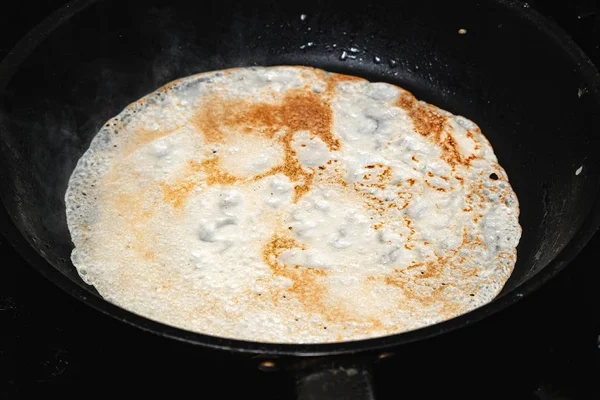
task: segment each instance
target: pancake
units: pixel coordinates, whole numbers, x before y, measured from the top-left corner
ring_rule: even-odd
[[[453,318],[492,301],[513,272],[520,235],[518,200],[491,146],[475,123],[420,101],[409,92],[395,86],[304,67],[240,68],[206,73],[174,81],[134,103],[104,125],[73,171],[65,197],[68,224],[74,246],[71,259],[83,281],[95,287],[108,302],[162,323],[205,334],[260,342],[313,343],[347,341],[399,333]]]

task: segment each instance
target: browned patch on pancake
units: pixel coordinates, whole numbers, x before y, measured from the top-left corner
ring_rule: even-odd
[[[338,186],[342,190],[346,190],[348,187],[348,183],[345,179],[345,169],[335,168],[324,168],[323,171],[316,176],[317,182],[320,184],[326,184],[334,186]],[[331,166],[331,160],[326,164]],[[329,173],[325,173],[326,170]]]
[[[354,82],[358,83],[363,82],[368,82],[364,79],[359,77],[341,74],[332,73],[329,77],[329,83],[334,84],[336,84],[344,82]]]
[[[472,293],[475,289],[469,288],[473,281],[477,279],[478,270],[468,266],[462,266],[466,259],[457,255],[464,246],[485,248],[485,246],[479,237],[475,237],[470,241],[468,229],[465,225],[463,229],[462,242],[449,256],[438,256],[434,259],[424,262],[415,262],[404,270],[396,270],[392,273],[384,276],[371,278],[402,289],[403,295],[408,299],[412,300],[420,307],[438,307],[437,313],[444,319],[451,318],[465,311],[466,303],[457,302],[445,296],[445,290],[457,287],[457,283],[461,285],[459,290],[464,293]],[[402,304],[406,308],[415,308],[409,304]],[[419,293],[419,289],[425,290],[426,295]],[[407,220],[407,225],[412,231],[411,224]]]
[[[194,161],[189,161],[183,177],[171,184],[163,182],[159,184],[164,201],[171,204],[175,208],[181,208],[193,190],[203,183],[208,186],[217,185],[230,185],[238,181],[238,178],[223,171],[220,166],[218,157],[216,157],[211,159],[206,160],[201,163]]]
[[[401,272],[396,270],[391,274],[387,275],[382,278],[383,282],[388,285],[400,288],[405,298],[412,301],[412,303],[403,302],[401,307],[416,312],[420,309],[434,307],[438,308],[437,314],[444,319],[451,318],[460,314],[463,307],[458,303],[444,297],[444,292],[455,285],[451,283],[443,283],[437,287],[430,288],[429,294],[424,295],[418,292],[417,287],[419,287],[427,292],[428,285],[419,284],[417,279],[412,279]],[[419,263],[412,266],[416,268],[422,268],[424,265]],[[422,274],[419,278],[424,279]]]
[[[443,320],[455,317],[463,313],[466,309],[463,305],[445,297],[445,292],[456,285],[451,283],[443,282],[437,287],[432,288],[428,295],[419,294],[414,288],[417,284],[412,283],[409,279],[403,277],[401,272],[396,271],[395,273],[390,275],[385,278],[385,283],[389,285],[396,286],[402,289],[403,294],[409,299],[413,301],[412,305],[407,304],[403,304],[404,307],[416,312],[420,309],[433,307],[437,308],[436,314]]]
[[[309,312],[326,315],[328,310],[323,304],[323,299],[327,289],[320,283],[318,278],[326,275],[324,271],[315,269],[284,265],[278,261],[279,257],[284,251],[296,248],[302,249],[304,246],[300,244],[292,237],[280,235],[274,235],[270,241],[264,246],[262,256],[263,260],[271,269],[274,275],[289,278],[292,282],[292,287],[284,291],[296,296],[306,309]],[[278,293],[273,297],[276,299],[280,297]]]
[[[418,292],[414,286],[420,286],[399,271],[395,271],[392,273],[383,277],[383,282],[388,285],[400,288],[405,298],[412,301],[412,304],[403,301],[402,307],[411,310],[415,313],[419,309],[427,308],[432,306],[439,305],[443,307],[448,304],[448,300],[442,300],[443,292],[446,288],[446,286],[442,286],[432,289],[429,295],[423,295]],[[422,266],[419,264],[415,266]]]
[[[222,102],[217,95],[214,95],[205,99],[198,111],[194,114],[190,120],[191,124],[198,130],[201,132],[206,142],[211,143],[220,143],[224,140],[225,136],[221,125],[226,123],[231,116],[226,109],[226,105]]]
[[[395,328],[385,328],[381,321],[375,318],[356,318],[343,309],[343,305],[332,304],[326,301],[327,293],[327,288],[320,280],[328,275],[322,270],[281,264],[278,260],[280,255],[287,250],[296,248],[301,249],[305,248],[302,244],[297,242],[294,238],[285,235],[290,233],[286,231],[282,235],[275,234],[263,248],[262,259],[271,269],[274,275],[289,278],[292,282],[292,287],[288,289],[275,290],[271,295],[272,301],[276,304],[283,298],[293,296],[301,303],[307,313],[320,316],[328,323],[339,324],[345,322],[363,323],[366,332],[377,333],[382,333],[386,331],[395,331]],[[372,282],[374,280],[367,278]]]
[[[396,105],[401,108],[407,111],[414,124],[415,131],[420,134],[427,137],[433,136],[437,140],[441,134],[444,131],[447,120],[447,118],[438,113],[437,109],[433,106],[425,104],[420,104],[413,95],[407,92],[403,92],[399,97]]]
[[[407,112],[413,123],[414,128],[416,132],[426,137],[440,147],[442,151],[442,159],[453,167],[459,164],[468,166],[473,158],[464,159],[459,150],[456,142],[450,132],[451,128],[447,123],[448,118],[440,113],[438,108],[432,105],[419,103],[413,95],[407,92],[402,92],[395,105],[401,108]],[[473,138],[471,133],[468,137]],[[414,162],[418,160],[413,157]]]
[[[220,164],[218,157],[213,157],[215,158],[208,159],[201,163],[199,163],[192,161],[189,162],[189,166],[192,171],[196,173],[201,171],[206,175],[205,180],[206,184],[210,186],[215,185],[230,185],[238,181],[238,178],[222,170]]]
[[[160,186],[162,193],[163,198],[165,202],[172,204],[173,207],[177,208],[181,208],[185,202],[190,193],[198,186],[197,180],[192,177],[186,177],[172,184],[161,183]]]
[[[427,179],[424,179],[425,184],[430,188],[437,191],[441,192],[445,192],[447,191],[445,188],[439,187],[435,185]]]
[[[322,94],[316,94],[307,89],[294,89],[287,92],[279,103],[254,102],[242,99],[225,99],[218,95],[214,95],[206,99],[191,119],[192,124],[201,132],[207,142],[223,142],[228,131],[234,130],[238,132],[250,132],[271,138],[278,132],[282,130],[293,132],[306,131],[322,140],[333,151],[339,149],[340,145],[339,139],[335,138],[331,130],[332,122],[332,113],[327,96]]]
[[[277,166],[266,172],[255,176],[252,179],[256,181],[272,175],[281,173],[289,178],[291,182],[295,182],[297,183],[294,187],[294,197],[293,201],[297,202],[302,196],[310,191],[315,175],[314,169],[307,169],[303,168],[296,156],[296,152],[292,149],[292,143],[294,132],[289,131],[282,137],[281,141],[284,149],[284,161],[281,165]]]
[[[386,166],[377,176],[378,181],[381,182],[387,182],[391,179],[392,175],[392,168],[388,166]]]
[[[338,84],[349,83],[356,83],[367,82],[365,79],[353,76],[332,73],[327,79],[327,92],[334,93]]]
[[[226,144],[228,135],[233,133],[260,135],[280,142],[284,150],[284,162],[268,171],[250,178],[252,182],[276,174],[286,175],[294,184],[294,203],[310,191],[315,177],[314,169],[302,167],[292,146],[295,133],[305,131],[324,142],[332,152],[339,150],[341,145],[339,139],[334,136],[332,131],[333,117],[330,100],[337,84],[344,82],[364,82],[364,79],[345,75],[319,73],[320,77],[327,81],[327,90],[323,93],[317,94],[306,88],[289,90],[278,103],[255,102],[243,99],[227,99],[217,94],[206,98],[191,119],[191,123],[203,136],[206,142]],[[196,177],[187,176],[172,185],[160,184],[164,199],[178,208],[184,204],[186,198],[200,182]],[[216,165],[204,163],[202,168],[195,168],[207,175],[207,184],[232,184],[238,181],[234,176],[223,173]],[[385,170],[380,179],[385,179],[391,174],[391,170]],[[346,187],[347,183],[339,178],[336,182]]]
[[[328,94],[316,94],[307,89],[295,89],[287,92],[279,103],[254,102],[242,99],[228,99],[215,95],[205,100],[191,120],[193,124],[209,143],[226,143],[228,134],[232,132],[247,134],[261,135],[280,142],[284,149],[284,162],[280,165],[265,173],[255,176],[254,181],[270,175],[281,173],[287,176],[292,182],[296,182],[294,202],[309,191],[314,177],[314,171],[301,166],[292,147],[292,142],[296,132],[305,131],[324,142],[331,151],[339,150],[341,143],[332,133],[333,118]]]
[[[304,175],[302,182],[302,183],[294,186],[294,192],[295,190],[293,202],[296,202],[304,195],[310,191],[314,177],[314,173],[310,174],[308,174]]]
[[[449,260],[445,257],[438,256],[436,260],[428,262],[424,264],[426,270],[421,275],[416,277],[416,280],[422,279],[435,278],[441,278],[443,272],[445,267],[449,264]],[[452,269],[452,264],[448,266]]]
[[[361,182],[354,182],[352,187],[356,193],[360,195],[366,208],[376,211],[378,215],[382,216],[389,215],[389,212],[394,209],[401,210],[407,207],[412,196],[412,194],[402,191],[396,192],[399,197],[398,201],[392,201],[380,198],[378,193],[371,193],[372,189],[377,189],[385,191],[392,178],[392,168],[381,164],[375,164],[363,167],[372,171],[363,175]],[[401,184],[397,184],[397,187],[401,187]]]
[[[440,144],[443,152],[442,158],[450,165],[455,165],[458,163],[465,163],[458,149],[458,146],[452,135],[448,132],[446,132],[445,137],[442,139]]]

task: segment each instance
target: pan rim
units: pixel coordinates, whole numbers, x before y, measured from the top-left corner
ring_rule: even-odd
[[[95,295],[60,272],[36,252],[27,251],[26,247],[33,247],[17,228],[3,204],[2,209],[3,216],[2,233],[23,259],[54,284],[79,300],[101,312],[121,321],[157,335],[187,343],[214,349],[247,354],[266,354],[276,356],[311,356],[338,355],[371,351],[378,351],[426,339],[470,325],[511,305],[538,288],[568,265],[588,242],[600,226],[600,201],[597,196],[600,189],[599,183],[593,195],[595,199],[583,224],[558,255],[536,274],[509,293],[504,294],[485,305],[465,314],[437,324],[398,334],[348,342],[305,344],[255,342],[217,337],[189,331],[154,321],[121,308]],[[579,63],[580,74],[593,84],[588,90],[600,105],[600,73],[590,59],[562,28],[519,0],[490,0],[512,10],[518,17],[525,18],[537,28],[552,38],[562,50]],[[99,0],[74,0],[55,11],[21,39],[0,64],[0,92],[7,85],[16,69],[47,35],[67,20]],[[12,231],[13,235],[7,234],[7,230]],[[17,236],[17,241],[9,239]]]

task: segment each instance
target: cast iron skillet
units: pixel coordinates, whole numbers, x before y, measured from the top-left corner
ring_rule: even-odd
[[[368,371],[360,364],[392,348],[453,330],[495,313],[535,289],[559,271],[580,251],[600,224],[599,182],[600,75],[583,53],[561,30],[521,2],[494,0],[439,2],[435,0],[359,2],[305,0],[286,4],[275,0],[197,2],[145,0],[115,1],[80,0],[72,2],[48,18],[24,38],[0,65],[0,128],[2,233],[34,267],[56,284],[84,302],[120,320],[164,336],[215,349],[267,356],[266,369],[275,358],[298,371],[298,396],[371,396]],[[331,344],[303,345],[245,342],[192,333],[151,321],[110,304],[79,279],[69,259],[72,246],[66,224],[63,197],[71,170],[103,123],[133,101],[174,79],[205,71],[241,66],[301,64],[398,84],[424,100],[476,121],[492,144],[520,200],[523,231],[515,271],[499,297],[490,304],[453,320],[407,333],[368,340]],[[335,359],[335,369],[329,362],[332,356],[347,356]]]

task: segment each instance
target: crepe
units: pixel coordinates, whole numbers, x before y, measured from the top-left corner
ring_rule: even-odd
[[[520,235],[518,200],[489,143],[475,123],[418,100],[407,91],[387,83],[371,83],[363,79],[305,67],[239,68],[200,74],[172,82],[127,107],[100,130],[72,173],[65,197],[68,226],[75,246],[71,258],[84,282],[93,285],[105,299],[135,313],[172,326],[211,335],[262,342],[313,343],[355,340],[399,333],[447,320],[490,302],[500,291],[513,270]]]

